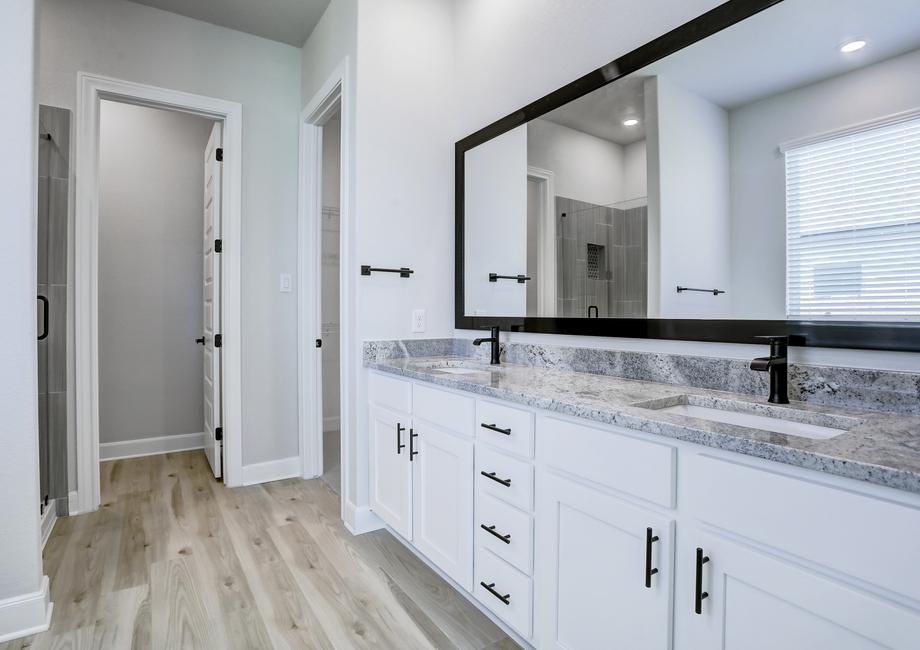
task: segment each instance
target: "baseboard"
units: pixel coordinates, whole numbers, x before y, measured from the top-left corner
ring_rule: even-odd
[[[80,502],[78,492],[74,490],[68,493],[68,516],[72,516],[80,514],[79,505]]]
[[[301,460],[299,456],[298,456],[242,466],[242,485],[251,485],[302,476]]]
[[[40,589],[35,592],[16,597],[10,598],[0,601],[0,643],[10,640],[42,632],[49,628],[53,605],[50,600],[48,576],[43,576]]]
[[[323,418],[323,431],[340,431],[340,416],[329,416]]]
[[[358,507],[354,504],[350,502],[345,502],[343,506],[343,522],[347,530],[354,535],[359,535],[386,527],[384,522],[366,506]]]
[[[132,458],[174,452],[185,451],[204,448],[205,440],[205,432],[182,434],[115,442],[100,443],[99,448],[100,460],[110,460]]]
[[[41,517],[41,547],[44,548],[57,520],[57,501],[51,501],[44,511]]]

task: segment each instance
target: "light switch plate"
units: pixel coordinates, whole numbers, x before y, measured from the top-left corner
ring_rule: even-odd
[[[289,274],[280,274],[280,286],[279,288],[280,292],[292,292],[292,276]]]
[[[414,333],[420,333],[426,331],[426,311],[423,309],[415,309],[412,313],[411,331]]]

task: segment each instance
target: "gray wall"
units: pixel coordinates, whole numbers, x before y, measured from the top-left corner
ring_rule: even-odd
[[[99,368],[100,378],[100,443],[104,443],[202,431],[202,351],[194,340],[202,331],[202,220],[204,149],[213,123],[203,118],[166,111],[102,101],[100,145]]]

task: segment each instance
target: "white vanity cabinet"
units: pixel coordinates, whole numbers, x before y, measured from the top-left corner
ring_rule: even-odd
[[[408,452],[409,433],[411,426],[411,418],[408,414],[395,412],[379,405],[371,405],[369,412],[369,448],[370,454],[369,499],[371,509],[394,530],[408,540],[412,540],[412,466],[409,461]]]

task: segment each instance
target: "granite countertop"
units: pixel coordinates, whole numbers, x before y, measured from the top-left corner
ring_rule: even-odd
[[[468,374],[447,374],[432,367],[455,365],[477,368],[478,362],[467,357],[437,357],[365,359],[365,367],[449,388],[568,415],[828,473],[920,494],[920,416],[856,410],[797,402],[781,406],[768,405],[765,397],[548,368],[503,364],[496,369]],[[829,439],[811,439],[694,418],[636,405],[651,402],[656,406],[686,402],[686,396],[699,405],[716,405],[730,401],[752,413],[771,414],[782,408],[788,419],[820,425],[846,424],[847,432]]]

